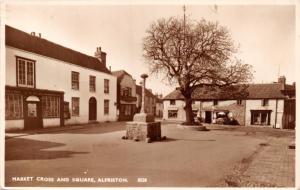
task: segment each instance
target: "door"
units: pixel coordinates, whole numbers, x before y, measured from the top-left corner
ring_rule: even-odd
[[[212,117],[211,112],[212,111],[205,111],[205,123],[211,123],[212,119],[211,121],[211,115]]]
[[[95,98],[93,97],[92,96],[89,100],[89,119],[90,121],[97,120],[97,102]]]
[[[28,102],[27,100],[26,105],[26,107],[27,111],[25,117],[25,121],[24,125],[25,129],[31,129],[42,128],[42,120],[40,112],[40,103],[38,102]]]

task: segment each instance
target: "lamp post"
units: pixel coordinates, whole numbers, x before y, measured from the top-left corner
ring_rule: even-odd
[[[141,113],[145,113],[145,92],[146,78],[148,78],[148,75],[146,74],[142,74],[141,77],[143,79],[142,84],[142,96],[141,109]]]

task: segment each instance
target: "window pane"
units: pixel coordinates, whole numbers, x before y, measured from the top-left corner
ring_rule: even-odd
[[[25,85],[26,85],[25,74],[25,65],[26,67],[25,62],[24,60],[18,60],[18,84]]]
[[[104,100],[104,114],[109,114],[109,100]],[[125,106],[125,110],[126,112],[126,108]]]
[[[79,73],[77,72],[72,71],[72,77],[71,75],[72,85],[72,89],[78,90],[79,88]]]
[[[90,81],[89,82],[90,86],[90,90],[91,92],[95,92],[96,84],[95,86],[96,81],[95,83],[96,79],[95,81],[96,77],[94,76],[90,76]]]
[[[32,86],[33,86],[34,83],[33,82],[34,79],[32,78],[34,77],[33,74],[33,70],[34,70],[33,66],[33,62],[31,62],[27,61],[27,85]]]
[[[6,119],[19,119],[23,117],[23,96],[19,94],[6,94],[5,97],[5,115]]]
[[[109,93],[109,80],[108,79],[104,79],[104,93]]]

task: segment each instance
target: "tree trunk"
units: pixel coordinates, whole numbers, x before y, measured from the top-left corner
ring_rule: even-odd
[[[192,109],[192,98],[186,98],[185,101],[185,107],[184,107],[186,115],[186,120],[185,124],[189,125],[193,125],[195,124],[194,119],[194,117]]]

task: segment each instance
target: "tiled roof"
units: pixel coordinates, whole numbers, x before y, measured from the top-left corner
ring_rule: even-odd
[[[242,85],[230,87],[224,89],[208,87],[203,87],[196,89],[192,95],[193,99],[206,100],[210,100],[241,99],[267,99],[286,98],[286,97],[281,89],[281,84],[277,83],[273,83],[271,84],[256,84]],[[163,98],[165,99],[163,100],[178,99],[185,99],[179,90],[175,90]],[[286,85],[290,89],[291,89],[290,85]]]
[[[6,45],[23,50],[41,55],[56,59],[77,65],[84,67],[102,72],[109,73],[110,75],[110,71],[106,68],[105,64],[101,63],[97,58],[90,56],[68,48],[62,46],[37,36],[34,36],[22,31],[6,25],[5,28]],[[103,62],[105,63],[105,57],[106,53],[102,52]]]
[[[132,76],[124,70],[117,70],[119,71],[114,71],[110,72],[113,73],[111,74],[117,77],[118,82],[120,82],[123,78],[125,75],[129,75],[131,78]]]

